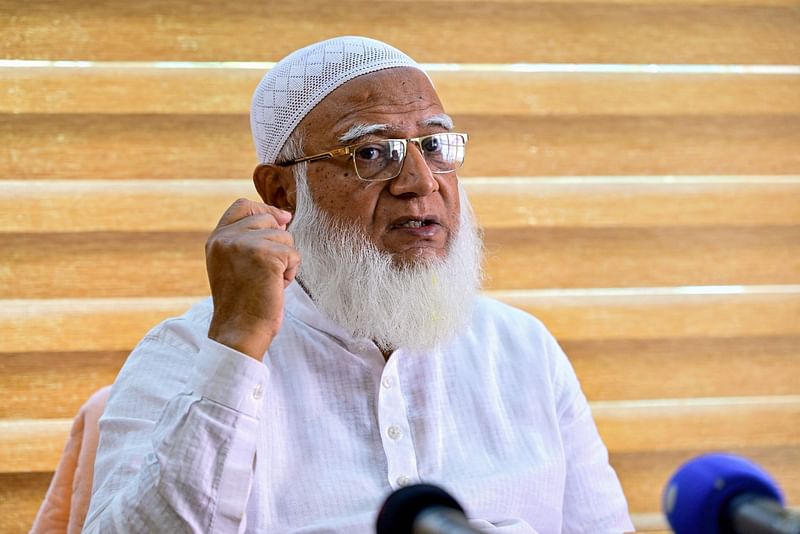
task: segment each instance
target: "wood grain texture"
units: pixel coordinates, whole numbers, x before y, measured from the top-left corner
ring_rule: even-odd
[[[0,409],[0,418],[47,419],[73,417],[90,396],[102,387],[111,384],[128,355],[128,351],[85,351],[63,352],[41,352],[0,353],[0,388],[4,393],[4,401]]]
[[[51,472],[55,469],[64,449],[72,424],[72,417],[61,419],[0,419],[0,473]]]
[[[657,177],[623,178],[603,177],[538,179],[534,178],[462,178],[480,224],[487,229],[518,227],[556,228],[606,228],[610,227],[665,228],[784,226],[800,226],[800,176],[702,177]],[[209,232],[233,200],[239,197],[258,199],[251,180],[143,180],[7,180],[0,189],[0,233],[48,233],[102,231],[188,231]]]
[[[616,401],[592,404],[592,411],[600,433],[609,450],[613,453],[650,453],[679,450],[727,450],[737,448],[774,446],[779,447],[800,447],[800,434],[796,431],[800,423],[800,395],[784,397],[735,398],[731,399],[697,399],[638,401]]]
[[[49,486],[53,473],[43,473],[0,473],[0,521],[0,532],[7,534],[16,534],[29,532],[36,514]]]
[[[749,285],[792,284],[800,282],[800,226],[792,228],[741,229],[737,228],[713,228],[695,231],[683,228],[657,229],[571,229],[502,229],[486,231],[488,287],[494,289],[679,286],[684,285]]]
[[[483,72],[461,71],[429,71],[442,103],[451,115],[521,115],[525,116],[586,115],[643,116],[650,115],[723,115],[800,114],[800,76],[751,74],[568,73],[507,72],[497,70]],[[180,114],[248,114],[253,91],[264,73],[261,69],[224,67],[166,68],[135,64],[119,65],[101,63],[81,68],[39,67],[0,67],[0,113],[43,113],[124,114],[147,113]]]
[[[686,3],[619,3],[485,2],[469,1],[447,2],[432,11],[429,4],[394,1],[370,2],[343,0],[334,6],[320,0],[297,3],[253,0],[221,5],[211,0],[127,3],[121,0],[89,4],[77,1],[40,0],[23,4],[16,0],[4,0],[0,13],[11,21],[0,30],[0,56],[17,58],[101,60],[276,60],[310,42],[337,35],[362,35],[367,27],[370,36],[389,42],[421,62],[475,62],[638,63],[791,64],[800,56],[799,11],[796,5],[745,5]],[[397,14],[404,14],[401,24]]]
[[[574,292],[492,291],[489,295],[539,317],[559,340],[611,340],[626,339],[637,340],[694,337],[793,336],[800,332],[800,293],[788,288],[763,289],[751,288],[741,293],[699,294],[683,293],[680,289],[650,292],[646,289],[626,291],[578,291]]]
[[[462,176],[699,175],[800,174],[800,115],[760,116],[610,116],[538,117],[455,115],[456,128],[471,133],[470,145]],[[78,179],[249,178],[256,162],[247,115],[200,115],[0,114],[0,179]]]
[[[795,395],[800,394],[800,385],[797,379],[800,374],[800,338],[788,337],[759,337],[719,338],[693,337],[644,340],[578,341],[565,341],[561,343],[579,378],[585,394],[592,401],[672,398]]]
[[[2,301],[0,308],[0,352],[71,351],[130,351],[147,331],[164,319],[181,314],[196,302],[197,298],[176,297],[171,298],[40,300]]]
[[[753,285],[800,284],[800,226],[771,228],[643,229],[634,228],[582,229],[565,228],[491,229],[485,232],[487,278],[485,286],[490,289],[513,289],[678,286],[683,285]],[[80,233],[0,234],[0,299],[77,298],[195,295],[209,294],[204,255],[207,232],[88,232]]]
[[[487,294],[538,316],[560,341],[591,340],[634,340],[705,337],[800,336],[800,292],[789,286],[774,288],[751,288],[744,292],[701,294],[684,293],[680,290],[580,291],[568,292],[492,291]],[[129,351],[149,329],[163,319],[181,314],[199,299],[191,297],[0,300],[0,353],[22,352]]]

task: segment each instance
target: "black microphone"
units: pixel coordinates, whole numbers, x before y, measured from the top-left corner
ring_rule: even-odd
[[[480,532],[470,526],[462,508],[458,502],[444,490],[436,486],[428,484],[417,484],[402,488],[394,492],[386,499],[377,518],[376,534],[480,534]]]
[[[784,498],[777,484],[764,470],[744,458],[727,454],[707,454],[691,460],[680,467],[671,478],[663,495],[663,509],[675,534],[800,534],[800,516],[784,508]]]

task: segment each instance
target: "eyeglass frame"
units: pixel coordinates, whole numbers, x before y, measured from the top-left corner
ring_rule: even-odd
[[[368,182],[378,182],[391,180],[399,176],[403,169],[408,152],[408,143],[410,142],[416,145],[424,156],[424,150],[421,145],[421,142],[429,138],[442,135],[457,135],[462,136],[465,148],[469,138],[468,133],[450,132],[440,132],[432,134],[410,138],[388,138],[371,141],[364,141],[344,146],[339,148],[309,156],[305,156],[288,161],[274,163],[278,166],[286,167],[305,162],[315,162],[347,155],[353,160],[353,166],[358,179]],[[402,142],[404,147],[403,159],[396,174],[390,177],[379,179],[378,180],[362,178],[359,173],[358,168],[355,162],[355,153],[357,149],[363,146],[378,142],[388,142],[393,141]],[[445,174],[456,171],[458,167],[456,169],[445,171],[434,171],[428,164],[428,169],[434,174]],[[463,158],[459,166],[463,166]]]

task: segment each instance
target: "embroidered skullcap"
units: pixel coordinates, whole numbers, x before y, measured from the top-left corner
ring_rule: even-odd
[[[343,36],[315,43],[292,53],[280,61],[264,76],[254,92],[250,113],[251,129],[260,163],[275,163],[278,154],[291,133],[306,115],[331,92],[346,82],[358,76],[379,70],[397,67],[410,67],[422,70],[416,62],[404,53],[389,45],[373,39],[355,36]]]

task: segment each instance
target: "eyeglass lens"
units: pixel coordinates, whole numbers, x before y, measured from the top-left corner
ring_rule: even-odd
[[[400,173],[406,154],[406,143],[402,140],[389,139],[381,141],[365,143],[354,150],[353,157],[358,175],[365,180],[387,180],[395,177]],[[420,138],[419,143],[425,160],[432,172],[437,173],[444,173],[454,171],[462,165],[464,159],[465,143],[464,135],[451,133],[442,133]]]

